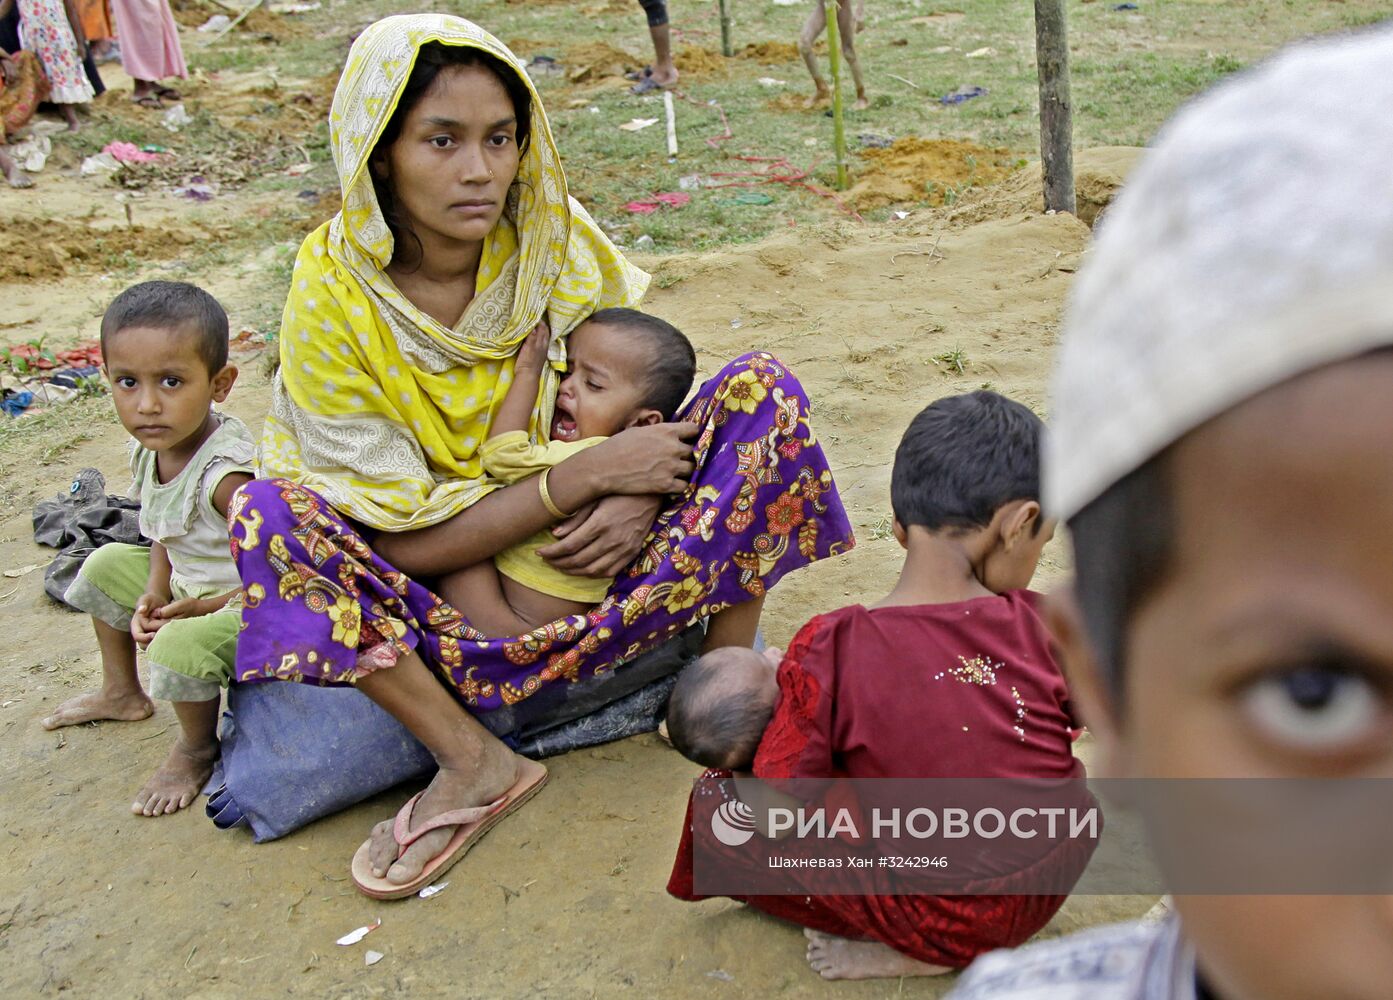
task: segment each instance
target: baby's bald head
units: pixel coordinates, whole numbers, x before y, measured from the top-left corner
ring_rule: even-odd
[[[682,671],[671,695],[667,718],[668,732],[675,748],[690,760],[708,767],[748,770],[774,709],[778,688],[775,676],[778,662],[777,652],[761,653],[745,647],[724,647],[705,654]]]

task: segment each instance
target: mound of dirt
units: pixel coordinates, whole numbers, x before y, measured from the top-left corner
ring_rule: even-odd
[[[1143,149],[1139,147],[1094,147],[1076,151],[1074,164],[1076,203],[1076,215],[1080,221],[1091,227],[1095,226],[1113,200]],[[956,225],[968,225],[1030,212],[1043,212],[1043,194],[1039,162],[1035,161],[1027,166],[1013,172],[999,185],[971,193],[960,201],[943,221]]]
[[[765,103],[770,110],[781,112],[803,112],[816,110],[821,111],[830,106],[830,100],[813,101],[810,83],[807,92],[792,91],[780,93]]]
[[[858,172],[858,179],[847,195],[847,200],[860,211],[905,202],[925,202],[935,206],[954,201],[969,189],[998,183],[1009,175],[1016,164],[1008,150],[987,148],[973,143],[956,140],[932,140],[905,136],[884,149],[866,149],[860,154],[867,165]]]
[[[704,47],[688,46],[675,54],[674,63],[680,73],[692,76],[713,75],[724,74],[727,70],[727,62],[720,53]]]
[[[140,260],[162,260],[176,256],[191,244],[208,239],[212,235],[194,226],[176,229],[136,226],[126,228],[100,229],[54,220],[26,218],[0,219],[0,229],[6,233],[9,252],[0,256],[0,281],[54,279],[89,266],[101,267],[124,262],[127,255]]]
[[[567,78],[572,83],[592,82],[611,77],[622,77],[627,72],[641,67],[642,62],[625,51],[603,42],[595,42],[568,47],[563,61],[567,71]]]
[[[273,41],[289,38],[304,37],[310,34],[310,28],[295,15],[276,15],[261,6],[249,13],[233,32],[255,36],[261,36]],[[235,19],[236,14],[228,14],[227,8],[200,0],[171,0],[171,9],[177,22],[186,28],[197,28],[215,14],[227,14]]]
[[[779,64],[799,61],[801,57],[796,44],[788,42],[772,41],[761,42],[748,44],[737,54],[739,58],[747,59],[767,64]]]

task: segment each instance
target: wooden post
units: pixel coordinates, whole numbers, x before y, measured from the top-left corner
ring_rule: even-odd
[[[846,148],[843,117],[843,104],[840,84],[841,76],[840,30],[838,17],[841,0],[826,0],[827,23],[832,93],[832,109],[834,132],[834,149],[836,161],[837,177],[836,187],[843,191],[847,186]]]
[[[730,0],[719,0],[720,21],[722,41],[722,49],[724,57],[733,57],[732,36],[732,27],[729,6]]]
[[[1065,0],[1034,0],[1036,33],[1042,160],[1045,209],[1075,213],[1076,205],[1072,158],[1072,117],[1065,8]]]

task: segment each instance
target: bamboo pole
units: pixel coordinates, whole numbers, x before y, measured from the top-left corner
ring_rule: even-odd
[[[844,191],[848,183],[841,83],[841,63],[839,13],[841,0],[825,0],[830,61],[834,142],[837,175],[836,188]]]
[[[732,37],[732,23],[729,8],[730,0],[719,0],[719,8],[723,56],[728,57],[733,57]]]
[[[666,120],[667,146],[669,162],[675,161],[678,154],[678,149],[675,124],[675,114],[673,98],[670,90],[665,90],[663,94]]]
[[[1045,209],[1073,213],[1077,212],[1072,159],[1072,115],[1065,6],[1065,0],[1034,0],[1036,35],[1044,199]]]

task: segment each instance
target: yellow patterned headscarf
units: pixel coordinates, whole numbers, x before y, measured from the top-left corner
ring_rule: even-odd
[[[333,99],[329,131],[343,196],[343,211],[306,238],[297,257],[281,328],[280,363],[259,456],[260,475],[285,477],[316,490],[342,513],[375,528],[392,531],[421,527],[445,521],[501,484],[486,478],[477,453],[512,377],[513,357],[528,332],[545,316],[553,332],[551,360],[534,418],[550,413],[564,360],[563,336],[601,307],[636,305],[650,277],[628,262],[568,192],[559,156],[539,97],[515,56],[500,41],[469,21],[444,14],[390,16],[373,24],[354,42]],[[484,242],[473,300],[452,329],[412,305],[384,271],[393,254],[393,237],[379,206],[367,165],[375,145],[393,113],[421,46],[431,42],[478,48],[517,70],[532,96],[531,137],[502,219]]]

